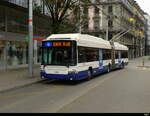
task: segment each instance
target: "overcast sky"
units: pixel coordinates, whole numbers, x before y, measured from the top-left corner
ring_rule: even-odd
[[[143,10],[150,15],[150,0],[136,0],[141,8]]]

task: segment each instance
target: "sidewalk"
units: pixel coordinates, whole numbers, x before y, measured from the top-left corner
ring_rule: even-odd
[[[42,81],[44,80],[40,78],[40,65],[36,65],[35,67],[34,65],[34,77],[29,77],[28,71],[28,67],[25,68],[13,69],[5,71],[0,71],[0,92],[1,92],[13,89],[13,88],[17,88],[28,85]],[[132,67],[142,66],[142,57],[135,59],[129,61],[129,67],[131,62],[132,64],[131,68]],[[145,66],[150,66],[150,61],[147,56],[146,56],[144,60],[145,62],[144,61]],[[138,64],[137,62],[138,60]]]
[[[14,88],[19,88],[19,87],[35,83],[44,80],[40,78],[40,67],[41,66],[37,65],[35,66],[34,67],[34,75],[33,77],[29,77],[28,71],[28,67],[16,69],[6,70],[8,71],[1,70],[0,73],[0,92],[6,91]]]
[[[150,66],[150,56],[143,56],[145,57],[140,57],[129,61],[129,67],[132,62],[131,68],[132,67],[136,67],[143,66],[143,62],[144,60],[144,67],[148,66],[149,68]],[[143,59],[143,58],[144,58],[145,59]]]

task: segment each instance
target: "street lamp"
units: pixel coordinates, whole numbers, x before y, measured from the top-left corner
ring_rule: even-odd
[[[131,31],[131,29],[127,29],[129,30],[123,31],[115,35],[110,41],[113,42],[114,40],[118,40],[119,39],[123,36],[130,31]],[[136,20],[133,18],[129,18],[129,20],[128,18],[129,22],[134,22]]]

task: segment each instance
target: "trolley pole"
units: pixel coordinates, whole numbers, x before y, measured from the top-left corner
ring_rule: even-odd
[[[108,42],[108,37],[109,31],[109,27],[107,25],[106,32],[106,39]]]
[[[32,2],[34,1],[30,0],[29,0],[28,4],[29,2],[29,13],[28,26],[29,40],[28,55],[28,62],[29,70],[29,74],[32,78],[33,74],[33,39],[32,41],[33,37],[33,23],[32,22],[33,18],[32,20],[33,15]]]
[[[79,33],[81,34],[82,33],[81,26],[81,4],[80,0],[79,1]]]

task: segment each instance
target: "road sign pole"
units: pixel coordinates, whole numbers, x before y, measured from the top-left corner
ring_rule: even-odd
[[[28,27],[29,35],[29,43],[28,56],[29,57],[28,60],[29,72],[29,74],[32,78],[33,74],[33,39],[32,41],[33,37],[33,21],[32,23],[33,18],[32,20],[33,15],[32,4],[32,0],[29,0],[29,17],[28,21],[29,25]]]

